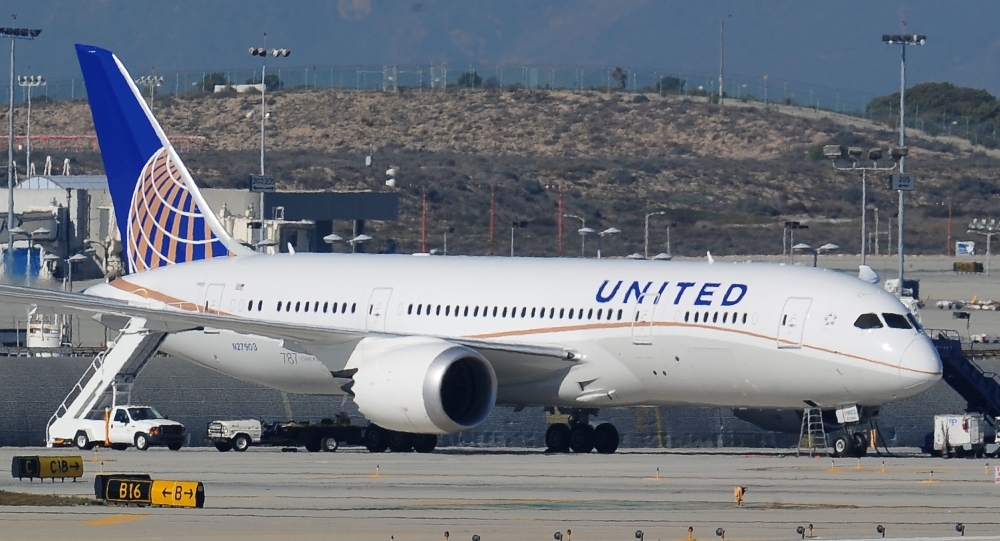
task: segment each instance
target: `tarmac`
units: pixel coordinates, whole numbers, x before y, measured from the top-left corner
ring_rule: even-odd
[[[813,525],[812,535],[820,539],[878,539],[877,526],[883,524],[887,538],[957,539],[956,522],[966,525],[967,539],[998,539],[996,505],[1000,486],[993,481],[997,459],[933,459],[894,449],[893,456],[830,460],[748,449],[627,451],[613,455],[548,455],[533,449],[441,449],[432,454],[374,454],[351,448],[332,453],[283,453],[278,449],[255,448],[243,454],[199,448],[174,452],[162,450],[85,453],[85,477],[78,483],[0,479],[0,489],[38,493],[92,496],[95,471],[150,473],[155,479],[198,480],[205,484],[205,508],[193,509],[104,506],[56,507],[0,507],[0,526],[3,539],[61,540],[70,539],[233,539],[468,540],[478,534],[482,540],[550,540],[558,530],[566,540],[636,539],[640,529],[645,539],[686,540],[689,525],[697,541],[715,540],[720,527],[728,540],[799,540],[796,527]],[[0,460],[7,461],[14,455],[40,453],[39,449],[2,448]],[[747,487],[742,508],[734,504],[734,487]],[[65,449],[48,452],[78,454]]]

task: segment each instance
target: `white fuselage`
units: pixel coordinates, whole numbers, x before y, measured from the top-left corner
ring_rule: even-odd
[[[530,365],[509,373],[497,367],[498,403],[598,407],[637,405],[700,405],[789,408],[882,404],[919,394],[941,378],[941,364],[931,340],[919,330],[888,327],[864,330],[853,325],[860,314],[907,314],[896,298],[875,286],[834,271],[781,265],[476,257],[428,257],[350,254],[284,254],[206,260],[146,271],[88,289],[87,294],[161,306],[176,306],[271,322],[284,322],[365,331],[374,339],[381,335],[420,335],[566,347],[582,355],[558,371],[531,372]],[[209,329],[171,334],[160,350],[239,378],[294,393],[341,394],[343,382],[330,374],[358,363],[356,352],[364,338],[303,353],[274,339]]]

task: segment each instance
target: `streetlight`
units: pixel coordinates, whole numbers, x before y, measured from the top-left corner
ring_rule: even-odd
[[[155,88],[160,87],[165,79],[161,76],[146,75],[140,77],[135,80],[136,85],[141,87],[145,86],[149,88],[150,96],[150,111],[153,112],[153,105]]]
[[[900,148],[905,149],[906,142],[905,137],[905,53],[908,45],[924,45],[926,41],[926,35],[894,35],[884,34],[881,39],[885,44],[892,45],[899,44],[901,49],[900,92],[900,108],[899,113],[900,117],[899,128],[900,132],[899,143]],[[898,229],[897,235],[898,247],[898,271],[900,283],[899,295],[902,296],[903,289],[904,267],[903,232],[904,206],[903,189],[898,189],[898,203],[899,211],[897,223]],[[899,172],[901,176],[904,172],[905,152],[899,159]]]
[[[791,262],[794,263],[794,247],[790,252],[787,248],[786,239],[790,236],[791,239],[790,244],[794,244],[794,230],[799,229],[808,229],[809,226],[796,221],[785,221],[783,227],[783,258],[785,258],[787,253],[791,252]]]
[[[17,39],[23,39],[32,40],[38,36],[42,30],[37,29],[0,27],[0,37],[11,37],[10,75],[9,92],[8,137],[8,202],[7,225],[8,232],[14,228],[14,158],[13,154],[14,130],[14,84],[15,62],[15,43]],[[13,251],[13,241],[12,236],[8,234],[8,248],[5,263],[5,270],[9,266]]]
[[[579,216],[571,214],[561,214],[565,218],[573,218],[577,219],[581,221],[581,228],[577,231],[580,231],[581,239],[581,257],[585,257],[585,235],[582,231],[587,228],[585,219]]]
[[[844,147],[840,145],[824,145],[823,150],[824,156],[829,159],[835,170],[842,171],[862,171],[862,195],[861,206],[862,210],[861,231],[861,264],[866,266],[866,243],[868,242],[866,228],[867,205],[866,200],[866,172],[886,172],[894,169],[901,164],[900,160],[906,155],[906,147],[890,149],[890,153],[895,163],[890,167],[878,167],[878,161],[882,159],[883,153],[882,148],[873,148],[868,151],[868,159],[872,162],[871,166],[857,165],[863,154],[862,147]],[[842,159],[851,161],[851,167],[838,166],[837,161]]]
[[[96,258],[96,250],[93,246],[97,246],[101,247],[103,253],[100,259],[97,260],[101,268],[103,276],[107,277],[108,263],[108,245],[93,239],[86,239],[82,242],[88,247],[85,251],[85,253],[90,253]]]
[[[51,264],[55,267],[60,262],[66,262],[67,273],[66,282],[64,282],[64,287],[68,282],[68,291],[72,293],[73,291],[73,264],[82,262],[88,260],[88,257],[79,253],[64,259],[55,255],[50,253],[43,256],[43,261]]]
[[[277,242],[271,239],[266,239],[256,242],[254,246],[258,252],[265,253],[267,249],[277,246]]]
[[[988,223],[984,217],[983,219],[973,219],[969,225],[967,232],[986,236],[987,241],[986,260],[985,275],[989,277],[990,271],[991,243],[992,236],[1000,233],[1000,226],[995,219],[990,219]]]
[[[800,243],[793,246],[792,251],[797,250],[806,251],[812,253],[814,257],[813,267],[816,267],[818,262],[818,255],[823,252],[831,251],[839,249],[838,245],[831,243],[824,244],[824,245],[814,249],[808,243]]]
[[[261,134],[260,139],[261,143],[260,154],[260,176],[265,177],[265,123],[267,118],[265,97],[266,91],[266,60],[268,52],[266,45],[266,32],[264,36],[265,47],[249,47],[249,53],[253,56],[260,56],[262,60],[261,95]],[[267,240],[262,237],[266,234],[266,229],[264,226],[264,191],[260,192],[260,204],[259,213],[262,227],[261,229],[262,241]],[[274,49],[270,52],[274,58],[287,57],[291,54],[289,49]]]
[[[365,234],[361,234],[351,239],[347,239],[335,233],[332,233],[323,237],[323,241],[332,245],[338,242],[343,242],[351,246],[351,253],[356,253],[356,245],[365,242],[372,240],[372,237]]]
[[[873,204],[867,204],[866,209],[874,211],[875,225],[875,230],[874,235],[869,237],[869,247],[871,244],[871,239],[874,238],[874,255],[879,255],[879,220],[878,207]]]
[[[31,111],[31,100],[33,87],[44,86],[47,84],[43,77],[39,76],[18,76],[18,85],[27,89],[27,114],[26,137],[26,177],[32,176],[32,169],[30,157],[31,150],[30,133]]]
[[[590,228],[582,228],[578,230],[581,236],[585,236],[592,233],[598,237],[597,260],[602,258],[602,240],[604,236],[621,233],[621,231],[614,227],[610,227],[602,231],[598,232]]]
[[[661,210],[645,214],[644,223],[644,255],[647,260],[649,257],[649,217],[656,215],[665,215],[667,211]],[[669,225],[668,230],[669,232]],[[669,247],[668,250],[669,253]]]

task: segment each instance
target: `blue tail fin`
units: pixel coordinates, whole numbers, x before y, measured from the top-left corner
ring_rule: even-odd
[[[195,260],[254,253],[229,236],[208,206],[187,170],[145,103],[125,68],[110,51],[87,45],[77,45],[76,49],[84,77],[129,273]]]

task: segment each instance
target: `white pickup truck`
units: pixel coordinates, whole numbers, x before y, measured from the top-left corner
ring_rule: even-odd
[[[99,445],[103,446],[107,438],[112,449],[123,450],[133,445],[140,450],[145,450],[152,446],[165,446],[172,450],[178,450],[182,447],[186,434],[185,427],[180,423],[165,418],[151,406],[115,406],[105,418],[105,411],[94,411],[82,420],[62,419],[58,430],[64,437],[60,440],[72,444],[83,450],[89,450]]]

